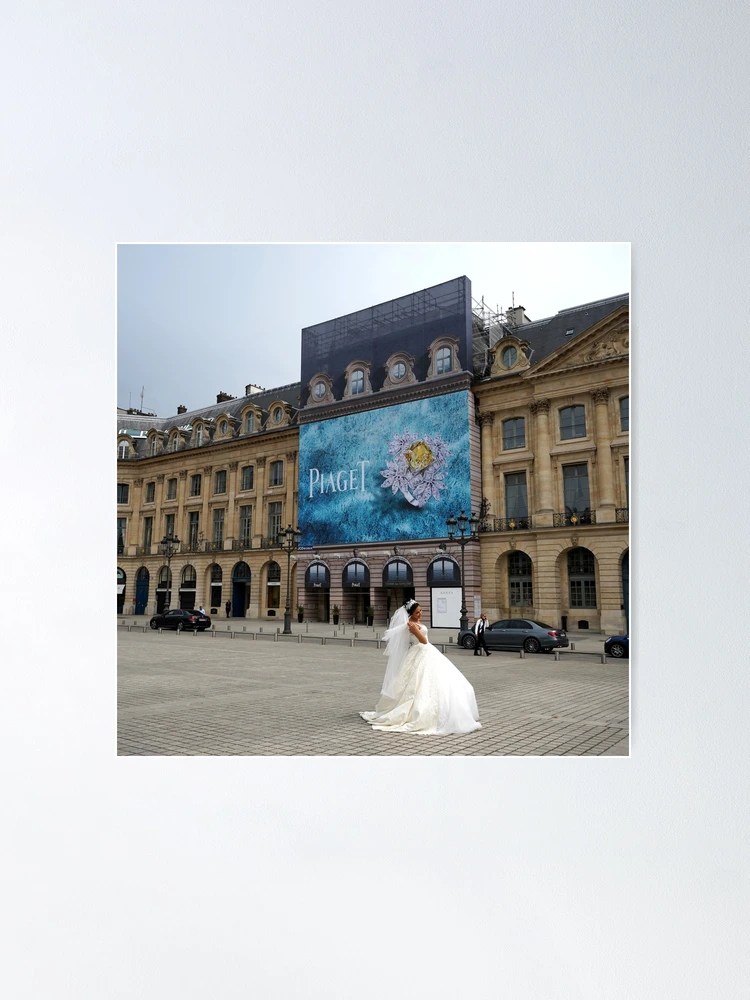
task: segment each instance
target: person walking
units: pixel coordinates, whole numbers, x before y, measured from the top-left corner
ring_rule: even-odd
[[[203,605],[201,604],[198,609],[199,613],[205,615],[205,611]]]
[[[476,622],[474,628],[474,632],[476,636],[476,640],[474,652],[474,656],[480,655],[483,648],[487,656],[491,655],[487,647],[484,632],[488,625],[487,617],[484,611]]]
[[[231,601],[227,600],[225,604],[226,617],[228,618],[230,617],[231,605]]]

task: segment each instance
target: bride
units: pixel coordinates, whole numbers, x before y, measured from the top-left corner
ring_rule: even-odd
[[[395,613],[388,630],[384,634],[388,663],[381,690],[381,697],[374,712],[360,712],[361,716],[376,730],[434,735],[462,734],[481,729],[474,689],[453,663],[428,642],[426,628],[420,624],[421,608],[413,599]]]

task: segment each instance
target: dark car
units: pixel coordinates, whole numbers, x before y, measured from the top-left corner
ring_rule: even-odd
[[[543,651],[547,652],[554,648],[567,647],[569,642],[565,631],[532,619],[505,619],[493,623],[485,629],[484,636],[488,649],[518,649],[522,648],[531,653]],[[458,644],[468,649],[473,649],[477,643],[473,630],[459,631]]]
[[[607,656],[611,656],[617,658],[629,658],[629,636],[624,635],[618,636],[611,636],[605,640],[604,647],[604,651]]]
[[[161,614],[154,615],[150,620],[150,627],[155,630],[159,628],[181,630],[195,630],[202,631],[211,627],[211,620],[209,616],[196,610],[174,609]]]

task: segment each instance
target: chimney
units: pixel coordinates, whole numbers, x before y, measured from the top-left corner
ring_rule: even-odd
[[[248,384],[245,388],[245,395],[247,396],[255,394],[261,392],[265,391],[263,388],[254,384]]]
[[[216,400],[217,404],[237,398],[223,391],[217,394]]]
[[[510,325],[519,326],[527,324],[532,322],[528,316],[526,315],[524,307],[519,305],[514,307],[509,308],[506,312],[507,321]]]
[[[187,408],[183,405],[179,405],[177,408],[177,413],[178,415],[187,412]]]

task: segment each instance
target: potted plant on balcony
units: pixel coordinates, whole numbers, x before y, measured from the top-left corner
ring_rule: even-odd
[[[339,620],[339,616],[340,610],[338,605],[334,603],[332,610],[333,624],[338,626]]]
[[[374,607],[369,605],[366,609],[367,622],[367,626],[371,627],[373,625],[374,615]]]
[[[297,619],[300,624],[303,622],[304,614],[304,606],[297,606]]]

